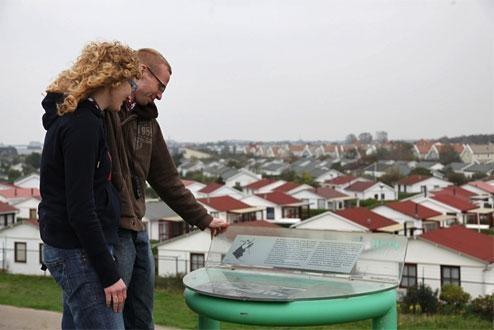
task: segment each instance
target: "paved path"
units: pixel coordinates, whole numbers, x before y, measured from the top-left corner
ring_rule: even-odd
[[[0,330],[37,330],[60,329],[61,314],[57,312],[38,310],[27,308],[21,308],[4,305],[0,305]],[[156,326],[155,330],[175,330],[177,329],[161,326]]]

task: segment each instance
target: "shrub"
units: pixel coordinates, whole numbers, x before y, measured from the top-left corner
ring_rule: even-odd
[[[406,295],[405,295],[400,303],[400,309],[402,313],[407,313],[412,312],[414,315],[417,311],[418,300],[417,287],[411,287],[407,289]]]
[[[439,297],[444,304],[443,311],[447,313],[456,313],[463,312],[471,296],[463,290],[461,286],[451,284],[447,284],[442,287],[441,293]]]
[[[494,293],[489,295],[480,296],[475,299],[474,298],[468,308],[472,313],[476,314],[482,318],[494,323]]]
[[[436,313],[438,309],[439,303],[437,296],[438,296],[438,290],[433,291],[430,287],[422,284],[417,287],[411,287],[407,289],[407,293],[402,300],[400,304],[400,310],[404,313],[408,313],[410,312],[415,313],[419,311],[430,315]],[[416,308],[419,307],[419,310]]]
[[[439,303],[437,296],[438,296],[438,290],[433,291],[429,286],[423,284],[419,286],[417,291],[418,301],[422,312],[430,315],[436,313],[438,309]]]

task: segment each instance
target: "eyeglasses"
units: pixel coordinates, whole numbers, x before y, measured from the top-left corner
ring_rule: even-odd
[[[164,84],[152,70],[147,66],[146,67],[146,68],[153,76],[158,82],[159,84],[159,90],[162,94],[164,92],[166,88],[166,84]]]
[[[137,84],[134,80],[130,79],[129,81],[128,79],[128,82],[131,87],[131,92],[134,93],[136,92],[138,88]]]

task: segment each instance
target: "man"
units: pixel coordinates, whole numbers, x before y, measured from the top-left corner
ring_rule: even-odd
[[[227,224],[224,220],[212,218],[183,185],[163,137],[157,120],[158,112],[153,100],[161,100],[172,73],[170,65],[160,53],[152,49],[142,49],[137,52],[141,66],[142,77],[137,82],[137,89],[130,100],[123,107],[118,115],[108,115],[106,119],[107,123],[110,149],[113,159],[112,181],[120,194],[122,209],[119,234],[119,245],[115,251],[120,273],[128,288],[124,311],[125,329],[154,329],[153,314],[154,273],[154,262],[146,229],[142,221],[145,211],[145,189],[147,181],[160,197],[187,222],[203,230],[208,227],[213,235],[226,229]]]

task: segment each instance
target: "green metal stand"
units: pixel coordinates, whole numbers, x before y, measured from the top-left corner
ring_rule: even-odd
[[[372,329],[397,329],[396,289],[362,295],[343,298],[308,300],[302,300],[290,302],[272,302],[244,301],[213,297],[197,293],[189,289],[184,289],[185,300],[188,306],[199,315],[198,327],[200,330],[207,329],[220,329],[220,321],[243,324],[269,326],[310,326],[334,324],[372,319]]]

